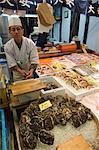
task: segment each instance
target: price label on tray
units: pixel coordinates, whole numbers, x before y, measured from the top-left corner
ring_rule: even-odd
[[[92,63],[91,61],[91,66],[94,67],[96,67],[96,62],[94,60]]]
[[[93,78],[89,76],[88,77],[84,77],[84,79],[90,84],[94,84],[92,85],[96,84],[99,84],[99,82],[97,81]]]
[[[40,110],[42,111],[52,106],[51,102],[49,101],[51,100],[48,100],[40,104],[39,105]]]
[[[60,69],[58,70],[62,69],[62,66],[59,62],[55,62],[54,65],[58,68],[56,69]]]

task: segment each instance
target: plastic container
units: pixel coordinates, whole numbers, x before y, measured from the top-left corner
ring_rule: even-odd
[[[62,84],[58,82],[59,81],[54,78],[56,77],[50,76],[46,77],[43,77],[39,79],[41,80],[45,83],[50,83],[50,82],[55,84],[58,88],[53,89],[45,91],[44,90],[43,88],[41,91],[41,95],[45,95],[43,96],[48,95],[53,95],[51,96],[61,95],[65,94],[65,89],[62,85]]]
[[[2,109],[0,109],[0,121],[1,135],[1,139],[0,148],[3,150],[10,150],[10,131],[8,125],[7,119],[5,119],[5,117],[4,110]]]
[[[90,89],[81,89],[77,90],[71,85],[67,83],[63,80],[57,77],[55,77],[56,79],[56,81],[57,79],[60,84],[61,82],[61,86],[62,84],[65,89],[65,93],[69,95],[71,97],[77,101],[80,101],[82,98],[83,97],[90,94],[95,92],[98,88],[99,87],[94,87]]]

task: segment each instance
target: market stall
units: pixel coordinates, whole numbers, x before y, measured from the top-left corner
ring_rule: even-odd
[[[3,45],[9,39],[9,30],[13,38],[16,31],[22,37],[18,39],[18,34],[12,42],[6,46],[5,53],[2,45],[0,48],[0,58],[6,58],[9,60],[10,75],[6,59],[1,59],[0,64],[0,148],[4,150],[25,150],[34,150],[32,149],[41,150],[99,150],[99,54],[95,53],[98,42],[92,45],[92,51],[86,46],[87,41],[90,47],[92,41],[97,41],[98,34],[96,23],[98,24],[97,17],[99,17],[99,13],[98,9],[99,5],[98,1],[94,3],[93,1],[81,1],[77,0],[67,1],[69,0],[61,1],[46,1],[48,6],[55,10],[53,14],[47,9],[43,9],[36,12],[36,8],[38,8],[38,1],[13,1],[6,1],[0,0],[0,13],[16,14],[20,16],[20,20],[18,16],[19,22],[17,20],[15,25],[11,23],[8,29],[8,18],[11,17],[0,15],[0,36],[3,41]],[[33,28],[37,27],[37,16],[32,18],[26,18],[26,13],[30,12],[32,17],[33,13],[38,13],[41,25],[45,28],[44,31],[39,29],[38,38],[32,38],[33,32]],[[21,74],[22,76],[21,80],[19,81],[10,80],[12,72]],[[35,71],[37,79],[30,79],[32,76]],[[89,36],[95,31],[97,34],[93,39],[94,35]],[[42,5],[46,5],[45,1],[39,1]],[[51,38],[47,39],[49,30]],[[29,39],[23,36],[24,34],[32,39]],[[24,48],[22,44],[24,38],[25,40]],[[33,40],[37,43],[36,48]],[[92,19],[94,15],[96,20]],[[47,16],[49,11],[50,17]],[[43,23],[47,20],[46,25]],[[25,26],[24,31],[22,26]],[[8,52],[12,49],[11,53]],[[44,16],[43,20],[41,16]],[[93,27],[93,21],[95,24]],[[92,32],[90,34],[91,28]]]
[[[85,146],[87,142],[90,143],[88,147],[91,149],[97,150],[99,147],[99,127],[98,129],[99,123],[98,106],[99,84],[98,79],[93,78],[92,79],[93,75],[99,74],[99,68],[98,66],[99,60],[98,56],[91,54],[78,54],[74,54],[58,57],[43,59],[40,60],[40,65],[37,70],[39,76],[39,80],[44,83],[46,87],[38,91],[33,90],[29,91],[26,89],[29,87],[27,83],[25,92],[19,93],[23,91],[22,85],[23,87],[26,82],[32,85],[32,79],[26,81],[22,81],[14,83],[12,90],[12,97],[11,108],[13,113],[15,129],[16,133],[19,150],[28,149],[26,148],[32,149],[36,149],[41,150],[45,148],[49,150],[50,149],[54,150],[60,148],[62,143],[66,142],[72,138],[76,137],[81,134],[86,142],[81,146]],[[15,94],[14,88],[19,91],[18,95]],[[91,97],[93,97],[92,103],[88,100]],[[77,58],[72,60],[69,58],[75,58],[71,56],[73,55]],[[65,147],[64,143],[63,145],[64,149]],[[96,91],[97,97],[95,94]],[[31,139],[32,143],[30,144]],[[89,98],[87,99],[87,95]]]

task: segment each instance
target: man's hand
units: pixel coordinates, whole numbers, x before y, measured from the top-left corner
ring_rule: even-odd
[[[19,73],[24,77],[26,77],[28,75],[25,70],[20,70]]]
[[[27,74],[26,78],[24,79],[29,79],[33,77],[33,69],[30,69],[28,73]]]
[[[21,76],[25,77],[29,74],[24,70],[22,69],[17,65],[11,68],[12,71],[16,71],[20,73],[21,75]]]

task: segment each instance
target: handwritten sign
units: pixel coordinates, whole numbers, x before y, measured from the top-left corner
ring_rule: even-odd
[[[51,102],[49,101],[51,100],[48,100],[40,104],[39,105],[40,110],[42,111],[52,106]]]

